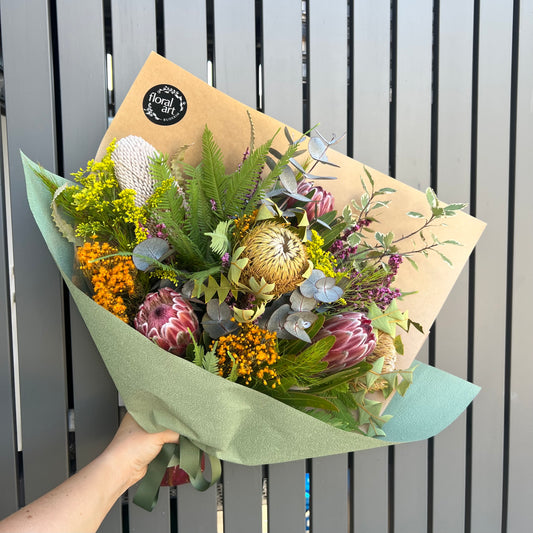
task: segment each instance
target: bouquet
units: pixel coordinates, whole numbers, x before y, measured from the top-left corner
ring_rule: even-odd
[[[450,423],[476,395],[478,388],[425,365],[410,365],[446,293],[457,276],[441,275],[433,257],[449,269],[456,257],[463,264],[482,227],[460,212],[464,204],[442,204],[430,188],[425,192],[425,209],[410,209],[415,192],[398,183],[398,189],[365,167],[350,183],[350,201],[342,205],[328,189],[346,171],[329,141],[314,129],[307,138],[284,127],[272,128],[274,121],[259,117],[239,104],[228,122],[238,120],[240,127],[235,138],[218,137],[201,115],[180,131],[179,142],[165,132],[159,145],[142,137],[158,138],[162,108],[173,116],[173,129],[181,125],[174,103],[187,112],[184,94],[169,83],[155,85],[152,79],[164,66],[167,77],[178,76],[182,89],[192,77],[154,54],[139,76],[113,124],[119,125],[110,129],[99,152],[101,161],[91,161],[68,182],[24,158],[30,206],[128,409],[148,431],[170,427],[212,456],[246,464],[273,462],[366,448],[429,437]],[[133,127],[127,106],[143,99],[145,124]],[[220,115],[237,104],[220,105],[221,94],[193,79],[194,88],[217,99]],[[387,214],[395,203],[406,204],[404,222]],[[405,268],[421,281],[420,286],[400,284]],[[448,254],[446,248],[459,246],[459,237],[466,237],[466,252]],[[422,320],[408,312],[411,297],[416,311],[424,307]],[[247,142],[239,145],[246,125]],[[419,192],[414,205],[421,206]]]
[[[383,415],[381,402],[369,393],[380,390],[384,399],[396,391],[404,395],[413,379],[413,369],[396,369],[397,354],[403,354],[403,344],[396,328],[424,330],[397,306],[405,294],[393,284],[404,259],[417,269],[414,256],[435,253],[448,262],[440,247],[460,244],[452,239],[425,238],[423,234],[464,208],[464,204],[441,205],[432,189],[427,189],[428,213],[409,212],[405,215],[421,220],[418,228],[410,234],[398,236],[374,230],[380,211],[386,208],[395,189],[377,188],[368,169],[361,178],[362,196],[337,213],[332,195],[311,180],[324,177],[311,174],[316,164],[329,164],[326,151],[331,143],[318,134],[310,138],[306,151],[300,148],[304,138],[295,141],[285,128],[288,145],[284,154],[272,148],[272,139],[255,148],[253,136],[237,169],[226,171],[222,153],[208,126],[202,136],[202,160],[196,167],[183,163],[183,148],[171,157],[161,153],[140,137],[128,136],[110,144],[102,162],[92,162],[73,176],[78,184],[60,186],[43,172],[37,172],[52,197],[52,216],[59,231],[76,247],[75,259],[86,290],[93,300],[163,349],[211,373],[263,393],[334,426],[373,437],[386,435],[382,426],[393,416]],[[402,251],[401,245],[416,235],[422,240]],[[302,165],[294,157],[305,155]]]

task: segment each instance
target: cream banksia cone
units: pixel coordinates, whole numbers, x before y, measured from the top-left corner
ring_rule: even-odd
[[[333,335],[336,339],[333,346],[323,360],[328,363],[327,372],[335,372],[343,370],[356,364],[362,361],[375,350],[376,343],[376,339],[372,329],[371,321],[362,312],[349,312],[341,315],[334,316],[326,320],[323,326],[313,340],[316,341],[328,336]]]
[[[150,293],[140,307],[134,321],[135,328],[144,335],[155,342],[162,348],[176,355],[180,356],[184,354],[187,346],[192,342],[191,333],[198,341],[199,333],[199,322],[191,306],[181,295],[166,286],[155,293]]]
[[[240,241],[245,248],[242,257],[247,258],[248,262],[243,271],[241,280],[245,283],[253,276],[259,282],[263,277],[266,282],[276,284],[272,294],[279,295],[292,291],[305,280],[303,276],[309,267],[309,263],[304,245],[297,235],[285,226],[277,223],[267,222],[256,226]]]
[[[115,176],[122,190],[123,189],[132,189],[136,192],[135,201],[135,205],[139,207],[145,204],[148,199],[154,193],[154,183],[150,173],[150,159],[154,158],[157,154],[156,149],[141,137],[130,135],[117,141],[115,149],[111,156],[115,166]]]
[[[383,356],[384,360],[381,372],[383,374],[394,372],[397,358],[397,353],[394,344],[394,340],[392,336],[387,333],[378,330],[378,340],[374,351],[365,360],[372,363]],[[382,390],[386,385],[385,379],[379,377],[368,390],[373,391]]]

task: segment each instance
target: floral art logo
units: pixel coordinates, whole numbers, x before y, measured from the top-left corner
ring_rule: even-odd
[[[182,92],[174,86],[167,84],[161,84],[153,87],[147,91],[143,99],[143,110],[147,118],[154,123],[161,125],[172,125],[177,123],[185,116],[187,109],[187,102]]]

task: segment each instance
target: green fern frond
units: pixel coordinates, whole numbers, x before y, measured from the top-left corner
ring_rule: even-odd
[[[202,141],[202,160],[201,189],[205,199],[204,201],[209,203],[209,206],[214,213],[221,211],[224,202],[223,195],[226,188],[226,180],[227,182],[222,153],[215,141],[212,132],[206,127],[203,134]],[[211,200],[215,202],[215,209],[212,209]],[[219,215],[220,220],[225,218],[221,213]]]
[[[229,251],[231,247],[231,240],[228,236],[230,233],[230,229],[233,224],[233,220],[226,220],[228,221],[219,222],[214,232],[205,233],[207,236],[211,237],[211,242],[210,246],[212,251],[216,254],[220,256]]]
[[[272,139],[250,153],[248,157],[242,164],[239,170],[232,174],[228,181],[227,195],[225,196],[226,206],[225,210],[227,214],[231,213],[240,215],[247,210],[246,208],[257,189],[261,187],[261,173],[265,165],[267,156],[272,143]],[[254,203],[250,212],[256,208],[258,204]]]
[[[213,215],[211,209],[206,205],[199,180],[192,178],[188,184],[188,196],[190,208],[189,212],[189,216],[185,221],[185,229],[191,240],[195,242],[204,255],[209,250],[209,238],[205,234],[213,230],[216,225],[212,219]]]
[[[157,152],[156,155],[151,158],[149,168],[150,175],[156,184],[160,184],[167,180],[172,178],[172,175],[170,167],[168,163],[168,156],[160,152]]]
[[[245,209],[245,214],[250,214],[261,201],[264,197],[266,192],[274,186],[276,180],[282,172],[284,167],[287,165],[298,149],[299,144],[292,144],[277,162],[273,169],[270,172],[264,179],[260,181],[258,186],[251,198]]]

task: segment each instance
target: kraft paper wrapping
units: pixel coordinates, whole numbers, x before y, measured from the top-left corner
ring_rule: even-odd
[[[429,438],[443,429],[459,416],[479,391],[479,387],[432,367],[418,363],[413,383],[403,398],[396,394],[385,411],[395,417],[384,426],[387,438],[371,438],[337,429],[258,392],[215,376],[186,361],[164,351],[94,302],[71,282],[74,247],[60,235],[51,218],[50,209],[51,197],[33,171],[39,167],[23,155],[29,203],[34,217],[127,408],[142,427],[151,432],[170,428],[182,434],[203,450],[223,460],[250,465],[274,463],[346,452]],[[283,124],[228,97],[157,54],[151,53],[102,141],[97,156],[101,156],[111,140],[129,135],[141,136],[159,150],[171,154],[183,145],[194,143],[186,152],[186,162],[199,163],[203,128],[208,125],[226,158],[226,169],[236,168],[249,142],[250,128],[246,109],[252,116],[257,146],[272,137]],[[448,220],[446,228],[435,228],[435,235],[460,241],[462,246],[448,246],[445,252],[453,263],[451,268],[435,254],[418,260],[419,271],[407,264],[403,264],[395,285],[406,291],[419,291],[400,304],[408,309],[410,316],[424,326],[425,336],[414,330],[403,336],[406,354],[398,359],[400,369],[411,366],[432,324],[482,232],[485,224],[461,212]],[[388,209],[379,211],[380,224],[374,230],[407,235],[417,222],[405,216],[406,211],[428,212],[425,194],[369,168],[377,187],[391,187],[397,190]],[[330,149],[327,157],[341,168],[322,167],[324,173],[338,177],[335,181],[321,182],[334,196],[339,209],[361,194],[360,178],[364,165]],[[158,86],[164,86],[163,93],[181,96],[181,112],[168,108],[173,124],[154,123],[143,110],[143,105]],[[281,130],[273,144],[283,152],[288,144]],[[66,181],[62,178],[48,173],[59,185]],[[159,107],[154,113],[164,116]],[[294,139],[300,134],[291,130]]]

